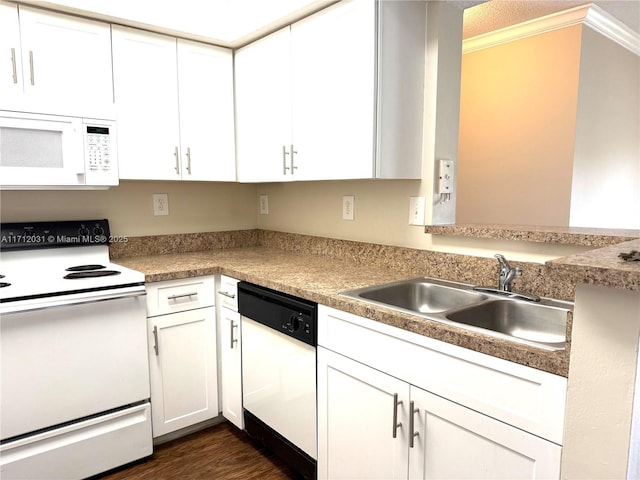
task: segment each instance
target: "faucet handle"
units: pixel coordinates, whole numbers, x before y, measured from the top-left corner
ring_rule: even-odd
[[[511,269],[510,265],[506,258],[501,254],[495,254],[494,256],[498,261],[501,267],[506,269],[509,270]]]

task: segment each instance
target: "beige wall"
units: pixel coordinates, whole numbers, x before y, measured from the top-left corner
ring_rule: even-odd
[[[580,80],[577,115],[576,136],[570,221],[571,226],[597,226],[605,228],[640,228],[640,57],[586,26],[582,36],[582,53],[580,63]]]
[[[123,181],[120,186],[101,191],[0,191],[0,217],[3,222],[108,218],[113,234],[132,236],[179,233],[188,233],[256,228],[256,186],[228,183],[174,182],[151,182]],[[169,197],[169,216],[153,216],[152,197],[153,193],[166,193]]]
[[[581,26],[577,25],[465,54],[462,61],[462,74],[456,223],[485,223],[565,226],[569,224],[569,213],[580,56]]]
[[[636,370],[638,363],[638,342],[640,335],[640,292],[586,285],[578,285],[576,290],[574,318],[573,322],[561,478],[569,480],[606,480],[626,478],[629,449]]]

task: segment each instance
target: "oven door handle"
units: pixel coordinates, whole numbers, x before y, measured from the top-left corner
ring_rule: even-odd
[[[135,290],[115,293],[109,293],[101,295],[94,295],[90,297],[85,297],[73,299],[65,299],[27,305],[3,306],[0,310],[2,315],[8,315],[34,311],[75,306],[91,303],[139,297],[146,295],[146,291],[135,286]]]

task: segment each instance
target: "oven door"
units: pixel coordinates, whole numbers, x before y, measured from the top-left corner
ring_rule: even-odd
[[[146,400],[150,397],[147,346],[145,296],[144,289],[131,292],[94,295],[94,297],[37,304],[30,311],[27,306],[21,311],[7,313],[6,304],[0,319],[0,384],[2,399],[0,431],[3,440],[42,430]]]
[[[243,405],[245,409],[314,459],[317,459],[316,440],[316,348],[244,316],[241,319],[242,353]]]

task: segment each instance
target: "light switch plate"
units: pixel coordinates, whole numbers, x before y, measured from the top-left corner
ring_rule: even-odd
[[[418,225],[423,226],[425,223],[424,219],[425,217],[426,197],[410,197],[410,202],[409,225]]]
[[[343,196],[342,199],[343,200],[342,205],[342,216],[343,220],[347,220],[351,221],[354,220],[354,206],[355,196]]]
[[[169,215],[168,194],[153,194],[153,202],[154,216],[165,216]]]

